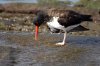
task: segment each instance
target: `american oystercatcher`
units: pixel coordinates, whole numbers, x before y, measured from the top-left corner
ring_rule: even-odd
[[[76,27],[80,25],[81,22],[88,21],[92,21],[92,16],[91,15],[81,14],[71,10],[63,10],[57,9],[59,10],[52,10],[50,14],[50,12],[48,13],[47,13],[43,11],[39,11],[36,15],[36,16],[33,21],[34,25],[35,23],[36,29],[37,32],[35,33],[37,37],[38,28],[41,24],[46,23],[48,27],[49,27],[52,32],[58,30],[63,30],[64,32],[64,37],[62,42],[56,43],[56,45],[63,45],[67,42],[66,41],[67,32]]]

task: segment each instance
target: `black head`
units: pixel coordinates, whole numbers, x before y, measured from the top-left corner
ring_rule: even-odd
[[[39,26],[48,20],[49,18],[48,14],[42,11],[39,11],[36,15],[36,16],[33,20],[33,24],[37,26]]]

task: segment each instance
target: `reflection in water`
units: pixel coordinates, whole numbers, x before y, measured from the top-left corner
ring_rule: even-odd
[[[18,56],[17,56],[19,52],[18,51],[20,50],[10,47],[0,46],[0,66],[13,66],[17,63],[16,60]]]

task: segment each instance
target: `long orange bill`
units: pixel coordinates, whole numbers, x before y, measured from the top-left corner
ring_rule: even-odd
[[[39,26],[36,26],[35,29],[35,40],[38,40],[38,32]]]

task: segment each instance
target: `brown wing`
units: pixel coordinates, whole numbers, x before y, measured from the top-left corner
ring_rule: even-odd
[[[55,16],[59,17],[58,22],[62,25],[66,27],[72,25],[77,24],[81,22],[81,14],[80,14],[76,12],[71,10],[57,9],[52,9],[48,12],[49,16]]]
[[[81,22],[81,15],[80,14],[70,10],[64,10],[66,11],[61,11],[61,14],[59,16],[58,22],[62,25],[66,27],[72,25],[77,24]]]

